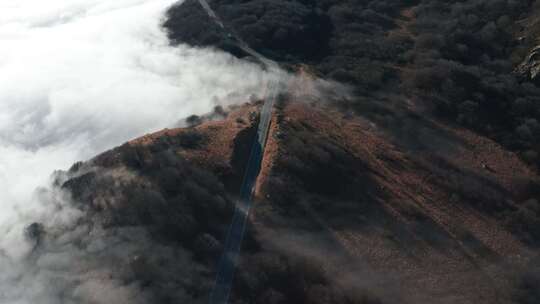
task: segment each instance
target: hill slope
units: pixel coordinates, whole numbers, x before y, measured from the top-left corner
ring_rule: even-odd
[[[318,74],[353,86],[357,96],[340,105],[363,115],[389,102],[404,104],[411,101],[428,110],[422,115],[432,115],[489,137],[509,149],[518,152],[523,159],[533,166],[539,166],[540,110],[540,91],[536,79],[536,50],[538,35],[535,26],[540,7],[535,1],[451,0],[384,1],[374,0],[287,1],[275,0],[215,0],[210,3],[229,29],[233,30],[257,51],[285,65],[309,64]],[[171,8],[164,24],[173,43],[186,43],[203,46],[215,46],[241,57],[246,55],[235,50],[228,36],[207,17],[195,0],[189,0]]]
[[[306,95],[296,90],[299,84],[292,82],[290,92],[277,107],[256,194],[256,199],[233,291],[233,303],[532,303],[536,293],[535,248],[539,240],[539,202],[534,199],[539,193],[538,177],[515,155],[494,142],[463,129],[447,127],[414,115],[403,118],[411,128],[398,135],[365,119],[347,115],[321,102],[305,103]],[[98,218],[106,234],[122,227],[137,227],[149,233],[153,247],[184,252],[181,259],[155,250],[141,250],[121,261],[129,271],[129,281],[139,282],[151,301],[167,302],[188,299],[192,302],[205,302],[211,286],[217,261],[230,218],[257,117],[259,102],[221,112],[224,120],[210,121],[185,129],[166,130],[137,139],[71,169],[61,187],[72,193],[73,201],[86,212],[88,218]]]

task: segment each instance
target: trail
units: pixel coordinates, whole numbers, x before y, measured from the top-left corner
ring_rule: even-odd
[[[231,288],[244,235],[250,210],[253,204],[253,194],[257,179],[260,171],[272,115],[272,111],[278,93],[279,81],[271,78],[267,86],[267,96],[265,97],[264,104],[260,113],[260,119],[255,140],[253,144],[241,187],[239,200],[235,209],[231,225],[230,225],[225,244],[223,254],[219,263],[214,287],[210,296],[209,304],[224,304],[228,303]],[[270,72],[278,71],[279,67],[277,63],[265,57],[248,46],[234,31],[230,31],[231,35],[236,39],[238,47],[255,58],[263,64],[266,69]],[[225,29],[224,24],[212,9],[206,0],[199,0],[200,4],[207,13],[221,28]]]

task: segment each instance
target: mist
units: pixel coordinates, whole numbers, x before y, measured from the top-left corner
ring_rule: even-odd
[[[103,261],[113,261],[121,245],[124,256],[149,244],[144,233],[116,231],[109,238],[120,238],[96,256],[94,252],[74,247],[69,240],[84,234],[88,249],[99,233],[94,223],[84,223],[82,211],[71,206],[68,197],[51,186],[51,174],[58,169],[66,169],[76,161],[88,159],[100,152],[147,133],[175,125],[188,115],[209,113],[215,106],[247,101],[250,95],[257,94],[270,75],[255,64],[240,60],[217,50],[193,48],[183,45],[171,47],[161,26],[164,12],[175,0],[54,0],[48,1],[26,0],[0,0],[0,165],[0,267],[0,303],[136,303],[145,302],[136,285],[118,284],[122,270],[110,275]],[[36,244],[25,236],[25,230],[32,222],[40,222],[51,231],[40,253],[36,253]],[[125,245],[124,235],[138,236],[138,245]],[[156,254],[183,256],[156,248]]]

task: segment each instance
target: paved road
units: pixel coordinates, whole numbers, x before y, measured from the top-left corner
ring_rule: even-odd
[[[227,236],[222,257],[219,263],[215,283],[210,298],[210,304],[225,304],[229,301],[229,296],[246,227],[250,210],[253,203],[253,193],[256,181],[260,171],[272,115],[273,106],[277,97],[279,84],[277,80],[270,80],[267,86],[267,95],[261,113],[256,138],[253,144],[240,191],[240,195]],[[279,68],[277,63],[263,56],[251,48],[231,29],[229,32],[236,39],[238,47],[261,62],[269,72],[278,71]],[[224,24],[212,9],[206,0],[198,0],[209,16],[221,27],[225,29]]]

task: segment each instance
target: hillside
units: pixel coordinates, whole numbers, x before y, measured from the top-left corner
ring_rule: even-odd
[[[403,104],[412,102],[440,120],[467,128],[494,140],[512,151],[518,152],[521,158],[533,166],[539,167],[540,109],[540,92],[535,75],[536,47],[538,43],[537,19],[540,11],[537,1],[485,0],[415,0],[411,1],[349,0],[300,1],[258,0],[241,1],[229,0],[214,0],[211,5],[230,30],[234,31],[256,50],[286,66],[306,63],[319,75],[354,86],[357,97],[339,105],[362,115],[379,115],[388,104]],[[207,17],[196,0],[188,0],[170,9],[164,25],[173,43],[187,43],[199,46],[215,46],[241,57],[246,55],[235,50],[229,37]]]
[[[536,248],[540,240],[540,203],[535,199],[540,193],[538,178],[517,156],[490,140],[458,127],[449,127],[411,113],[402,120],[411,127],[395,134],[365,119],[348,115],[299,89],[303,75],[290,83],[289,94],[283,96],[276,110],[256,192],[256,198],[233,290],[232,303],[533,303],[538,300],[538,259]],[[124,281],[138,284],[150,302],[170,303],[184,300],[193,303],[206,303],[234,204],[261,103],[255,102],[213,113],[222,120],[200,121],[190,128],[165,130],[144,136],[71,168],[61,185],[95,225],[102,226],[104,235],[117,233],[119,229],[142,229],[150,238],[151,249],[140,250],[118,261],[122,265]],[[141,243],[136,234],[127,242]]]

